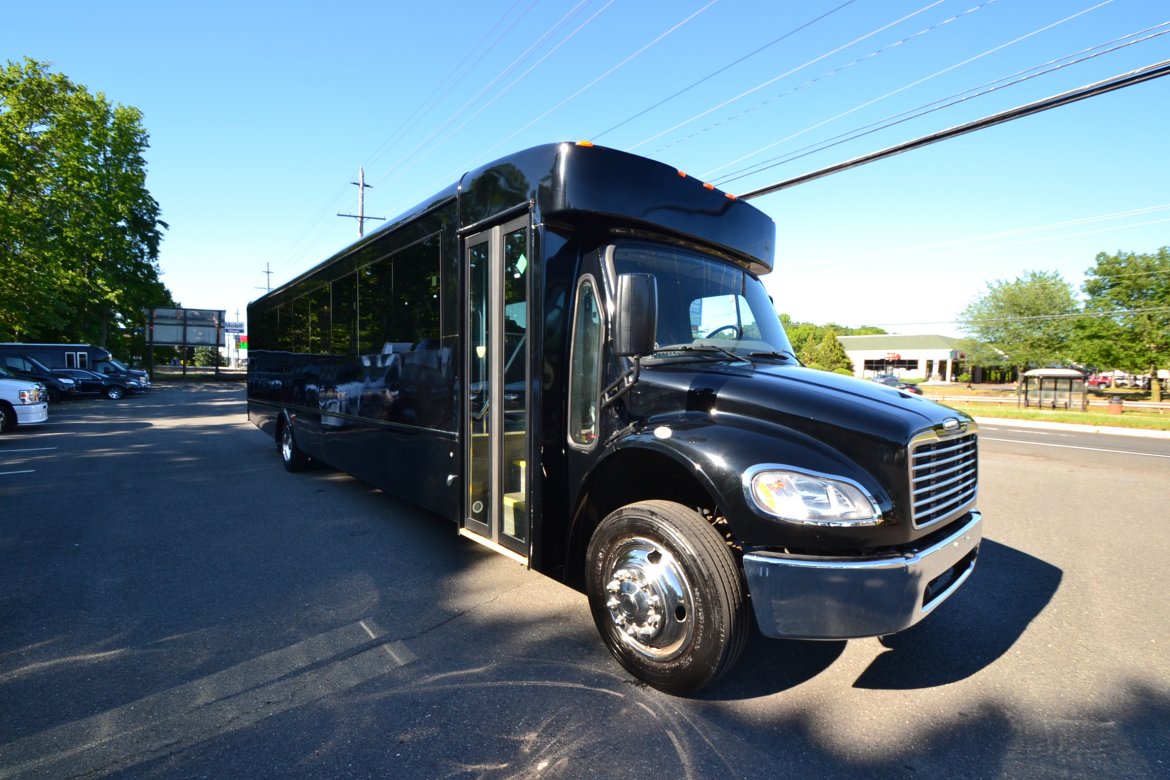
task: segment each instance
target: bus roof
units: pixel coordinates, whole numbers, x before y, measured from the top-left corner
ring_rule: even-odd
[[[752,205],[707,185],[669,165],[625,152],[584,143],[558,143],[529,148],[464,175],[458,187],[460,229],[465,230],[494,218],[502,209],[527,202],[536,204],[538,222],[562,215],[589,216],[630,227],[652,228],[721,247],[760,274],[769,272],[774,264],[775,226],[771,218]]]
[[[509,214],[534,209],[536,223],[557,220],[592,223],[605,227],[667,234],[716,248],[758,275],[772,271],[775,245],[775,223],[756,207],[663,163],[629,153],[584,142],[560,142],[533,147],[504,157],[465,174],[459,181],[418,206],[390,220],[361,239],[262,297],[277,295],[339,259],[437,209],[456,203],[457,229],[463,234]]]

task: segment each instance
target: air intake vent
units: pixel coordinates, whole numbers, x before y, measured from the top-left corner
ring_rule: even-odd
[[[915,528],[922,529],[959,515],[974,504],[977,491],[977,438],[974,432],[959,436],[942,438],[932,432],[916,438],[911,445],[910,464],[912,520]]]

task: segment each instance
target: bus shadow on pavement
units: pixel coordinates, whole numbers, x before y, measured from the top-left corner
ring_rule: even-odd
[[[878,656],[856,682],[854,687],[897,690],[925,688],[949,684],[969,677],[989,666],[1006,653],[1023,635],[1032,621],[1042,613],[1059,588],[1063,575],[1061,569],[1026,553],[985,538],[981,545],[979,563],[968,584],[934,614],[908,630],[881,640],[888,651]]]
[[[1062,580],[1062,570],[1028,554],[985,538],[981,546],[979,563],[968,584],[923,621],[903,632],[880,638],[886,650],[876,657],[855,682],[853,687],[865,689],[908,690],[929,688],[961,681],[991,665],[1015,644],[1054,596]],[[847,641],[808,641],[765,638],[757,632],[753,634],[741,660],[729,674],[697,698],[713,700],[735,700],[786,691],[803,684],[829,669],[845,652]]]

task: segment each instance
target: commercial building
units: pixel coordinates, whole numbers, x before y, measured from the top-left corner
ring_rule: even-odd
[[[883,334],[879,335],[837,336],[853,365],[854,375],[860,378],[869,378],[879,374],[892,374],[904,379],[920,379],[928,381],[958,381],[958,377],[967,371],[966,358],[960,347],[960,339],[939,335],[908,335]]]

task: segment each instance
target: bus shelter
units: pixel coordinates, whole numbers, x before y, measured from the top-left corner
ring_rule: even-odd
[[[1024,407],[1032,407],[1054,409],[1073,409],[1083,411],[1088,408],[1088,401],[1086,379],[1084,374],[1074,369],[1044,368],[1027,371],[1024,375],[1024,391],[1022,396]]]

